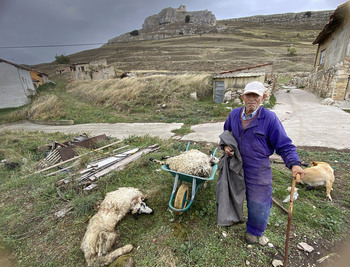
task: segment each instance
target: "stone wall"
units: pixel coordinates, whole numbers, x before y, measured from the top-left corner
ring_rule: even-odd
[[[99,70],[93,72],[92,75],[92,80],[100,80],[111,79],[115,78],[115,71],[113,66],[109,66],[111,67],[106,67]]]
[[[323,98],[333,98],[333,92],[336,85],[336,83],[339,67],[335,65],[325,70],[311,72],[309,76],[309,77],[306,89],[311,92]]]
[[[106,59],[102,59],[94,61],[93,61],[88,64],[77,65],[71,72],[71,79],[74,80],[97,80],[112,79],[116,77],[116,74],[113,66],[108,66]]]

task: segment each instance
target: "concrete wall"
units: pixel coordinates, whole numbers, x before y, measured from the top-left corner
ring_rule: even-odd
[[[23,105],[27,103],[29,99],[28,98],[29,95],[32,95],[36,93],[34,86],[29,70],[22,69],[8,63],[0,61],[0,108],[18,107]]]
[[[350,56],[350,23],[349,19],[340,27],[323,43],[319,45],[318,52],[316,60],[316,66],[319,65],[321,52],[322,50],[326,49],[324,60],[324,64],[322,67],[325,69],[330,67],[341,62],[345,57]]]

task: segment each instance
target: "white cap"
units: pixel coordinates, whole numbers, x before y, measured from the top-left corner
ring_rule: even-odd
[[[248,83],[246,86],[245,85],[243,96],[244,94],[253,93],[257,94],[262,97],[264,95],[265,91],[265,85],[264,87],[263,83],[256,81]]]

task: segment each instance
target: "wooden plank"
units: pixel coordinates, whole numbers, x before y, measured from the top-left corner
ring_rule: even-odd
[[[51,166],[37,171],[32,174],[37,174],[51,169],[62,165],[78,159],[83,156],[91,153],[95,151],[98,151],[103,150],[103,149],[117,144],[123,142],[123,140],[121,140],[110,144],[94,150],[83,154],[84,155],[77,156],[73,158],[67,160],[56,164]],[[31,173],[30,175],[32,175]]]
[[[127,165],[139,158],[143,155],[158,150],[159,148],[154,145],[147,148],[143,149],[136,153],[126,158],[107,168],[102,170],[103,171],[98,172],[93,175],[94,178],[98,178],[106,174],[111,171],[116,170],[120,170],[126,166]]]
[[[97,169],[90,173],[86,173],[83,175],[79,177],[72,179],[76,181],[81,185],[87,182],[92,182],[96,180],[106,174],[114,170],[121,170],[127,165],[141,157],[143,155],[158,150],[159,148],[157,144],[155,144],[141,150],[138,148],[127,151],[123,153],[123,154],[127,155],[119,160],[118,159],[115,163],[113,162],[108,166]],[[57,182],[57,185],[63,185],[68,183],[72,181],[70,178],[66,178]],[[87,190],[91,190],[92,188],[90,189],[85,189]],[[93,188],[95,187],[94,185]]]

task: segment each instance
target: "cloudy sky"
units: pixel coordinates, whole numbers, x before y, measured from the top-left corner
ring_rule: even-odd
[[[133,30],[141,29],[145,18],[151,15],[159,13],[162,9],[169,7],[176,8],[185,4],[187,11],[210,10],[215,15],[217,20],[250,16],[255,15],[261,15],[309,11],[334,10],[338,6],[347,1],[345,0],[230,0],[98,0],[0,0],[0,58],[19,64],[27,64],[31,65],[55,61],[55,55],[67,55],[81,51],[98,47],[112,38]]]

